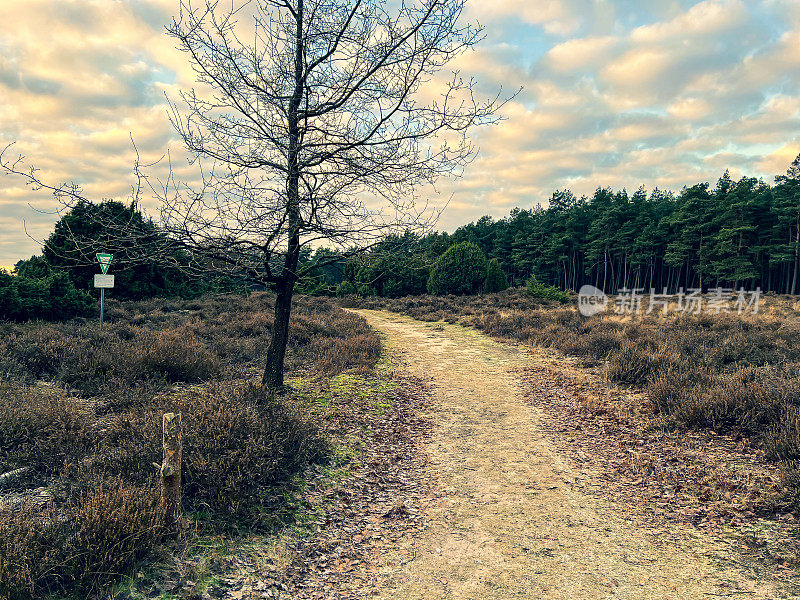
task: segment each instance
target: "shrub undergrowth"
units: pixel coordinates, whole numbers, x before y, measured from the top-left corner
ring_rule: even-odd
[[[330,446],[316,407],[309,406],[310,400],[282,394],[266,396],[257,383],[271,326],[272,299],[267,293],[248,296],[221,296],[189,301],[153,300],[131,303],[110,302],[103,331],[93,322],[77,320],[63,323],[26,322],[0,324],[0,474],[24,467],[26,471],[9,484],[0,498],[0,598],[37,598],[51,593],[94,597],[163,541],[153,463],[161,460],[161,423],[163,412],[180,412],[183,417],[183,509],[204,516],[204,526],[268,528],[280,523],[273,513],[283,494],[310,461],[324,460]],[[346,312],[327,299],[297,299],[286,360],[289,373],[323,380],[345,370],[367,373],[379,359],[380,341],[361,317]],[[36,504],[35,490],[48,489],[43,508]]]

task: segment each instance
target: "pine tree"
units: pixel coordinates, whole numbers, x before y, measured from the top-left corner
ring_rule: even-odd
[[[488,262],[487,273],[484,285],[484,291],[488,293],[494,293],[502,291],[508,288],[508,282],[505,274],[502,270],[497,259],[493,258]]]

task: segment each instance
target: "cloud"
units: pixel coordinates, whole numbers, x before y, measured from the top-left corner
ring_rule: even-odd
[[[666,71],[676,64],[675,56],[669,49],[657,48],[644,49],[640,48],[635,48],[622,55],[606,66],[601,73],[601,79],[613,86],[619,87],[647,89],[657,82],[663,79]]]
[[[757,167],[761,172],[768,173],[774,173],[777,175],[784,175],[789,166],[792,162],[800,153],[800,140],[795,140],[795,142],[781,147],[767,155],[758,163]]]
[[[573,9],[572,3],[564,0],[541,0],[537,2],[531,2],[527,0],[499,0],[495,2],[474,2],[467,5],[469,16],[475,18],[484,23],[492,23],[498,20],[512,18],[521,20],[527,23],[543,26],[547,32],[559,35],[567,35],[576,29],[578,25],[578,18],[576,13]]]
[[[591,194],[597,186],[675,189],[701,181],[715,181],[727,167],[735,174],[771,178],[783,172],[800,150],[800,4],[794,0],[502,0],[467,3],[466,14],[486,25],[484,42],[449,66],[477,78],[479,94],[491,95],[501,86],[510,93],[522,86],[524,91],[504,107],[502,124],[473,132],[481,153],[458,180],[439,181],[436,189],[424,190],[439,207],[450,201],[439,226],[450,229],[485,214],[502,217],[513,206],[529,207],[546,201],[555,189],[571,188],[577,194]],[[179,178],[197,177],[167,120],[164,93],[175,99],[179,90],[195,86],[191,65],[162,29],[176,9],[174,0],[31,0],[7,5],[0,42],[0,145],[16,140],[15,151],[23,153],[48,181],[75,180],[94,198],[128,198],[132,182],[132,133],[143,161],[156,161],[169,150]],[[45,239],[57,216],[32,210],[53,208],[52,198],[9,178],[0,178],[0,264],[10,264],[39,250],[22,229],[23,217],[32,236]],[[422,100],[435,97],[441,77],[422,88]],[[164,161],[151,169],[154,178],[167,173]],[[155,213],[155,203],[144,206]]]
[[[163,91],[190,85],[194,78],[191,67],[162,32],[175,3],[30,0],[3,12],[5,33],[0,38],[0,147],[14,140],[13,152],[25,155],[27,164],[40,168],[39,175],[48,182],[76,181],[90,198],[127,198],[130,194],[135,156],[129,136],[133,135],[144,161],[156,161],[172,144],[175,155],[183,158],[166,115]],[[55,207],[52,197],[44,191],[35,192],[17,181],[10,185],[4,177],[0,197],[3,218],[16,224],[4,229],[4,237],[13,241],[0,247],[0,263],[7,264],[37,251],[36,243],[23,232],[23,216],[30,235],[39,240],[46,238],[57,215],[50,214]],[[154,167],[154,175],[164,175],[164,167]],[[17,248],[17,255],[8,256],[9,248]]]
[[[689,9],[670,20],[638,27],[633,30],[630,35],[630,41],[635,44],[645,44],[649,45],[670,43],[678,41],[716,36],[723,32],[730,31],[747,24],[750,16],[742,0],[707,0],[696,4]]]
[[[606,62],[617,40],[612,36],[593,36],[581,39],[575,38],[554,46],[546,55],[543,61],[546,66],[557,72],[584,71],[596,68]]]
[[[711,104],[705,99],[696,97],[683,97],[675,100],[667,109],[669,114],[682,121],[694,121],[702,119],[711,114],[713,109]]]

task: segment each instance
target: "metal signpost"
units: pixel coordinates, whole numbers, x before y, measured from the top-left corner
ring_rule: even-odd
[[[101,288],[101,301],[100,322],[100,326],[102,329],[104,312],[104,295],[105,289],[114,287],[114,275],[108,275],[107,273],[113,254],[97,253],[96,256],[102,270],[102,274],[95,274],[94,279],[94,288]]]

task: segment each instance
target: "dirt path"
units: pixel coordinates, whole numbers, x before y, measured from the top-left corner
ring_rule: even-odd
[[[544,412],[525,402],[515,370],[546,359],[494,341],[481,333],[457,326],[428,324],[391,313],[360,310],[370,324],[385,335],[388,352],[406,370],[431,380],[437,398],[428,415],[435,427],[427,452],[440,495],[428,508],[428,528],[413,540],[413,546],[385,557],[381,598],[403,599],[581,599],[622,598],[641,599],[774,598],[785,597],[768,582],[752,581],[739,572],[710,560],[712,541],[688,529],[656,532],[642,528],[633,515],[626,515],[624,499],[609,499],[586,478],[586,473],[555,450],[544,425]]]

